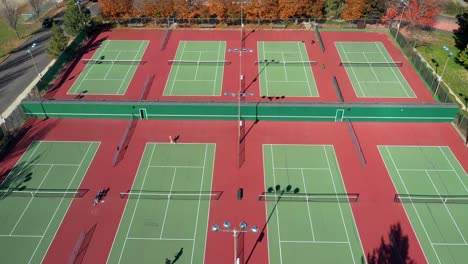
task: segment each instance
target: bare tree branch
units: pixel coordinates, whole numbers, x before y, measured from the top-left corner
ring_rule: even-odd
[[[32,7],[33,11],[37,18],[39,17],[41,9],[42,0],[28,0],[29,5]]]
[[[17,23],[19,14],[18,9],[18,5],[14,2],[10,0],[0,0],[0,14],[7,22],[9,27],[13,30],[14,30],[16,35],[17,39],[19,39],[19,36],[17,30]]]

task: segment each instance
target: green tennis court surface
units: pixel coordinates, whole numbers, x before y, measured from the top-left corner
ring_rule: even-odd
[[[69,207],[74,196],[67,195],[66,191],[77,190],[99,146],[97,142],[67,142],[35,141],[29,147],[12,170],[1,187],[0,213],[0,251],[2,263],[41,263]]]
[[[416,96],[390,55],[381,42],[334,42],[339,54],[342,62],[346,62],[344,66],[353,86],[357,97],[388,98],[415,98]]]
[[[422,247],[428,263],[455,263],[459,264],[468,262],[468,201],[468,176],[448,147],[430,146],[379,146],[379,151],[383,158],[388,171],[399,194],[408,194],[413,198],[408,198],[403,201],[404,207]],[[455,195],[461,195],[466,198],[449,198]]]
[[[165,87],[164,96],[221,96],[224,67],[229,65],[228,61],[224,64],[226,44],[224,41],[180,41],[176,55],[173,62],[171,62],[171,71]]]
[[[271,201],[267,203],[268,234],[269,248],[269,258],[271,264],[316,262],[317,263],[361,263],[363,252],[349,202],[342,199],[327,199],[323,202],[315,201],[287,201],[289,196],[293,196],[292,192],[297,188],[300,193],[320,194],[327,195],[332,198],[336,195],[346,193],[338,163],[332,146],[318,145],[263,145],[264,164],[266,188],[271,188],[284,190],[289,184],[292,190],[282,194],[278,203]]]
[[[139,65],[142,64],[141,60],[150,41],[134,41],[112,40],[105,40],[95,53],[90,61],[82,60],[87,64],[67,94],[87,94],[110,95],[124,95]]]
[[[128,201],[107,263],[164,263],[166,257],[178,264],[191,263],[204,263],[204,257],[209,205],[212,180],[215,150],[215,144],[174,144],[148,143],[146,147],[130,194],[121,196]],[[180,255],[176,262],[173,261],[176,254]]]
[[[258,70],[260,74],[260,86],[261,96],[317,97],[319,96],[312,70],[312,63],[303,42],[258,42]],[[262,63],[266,60],[269,63]]]

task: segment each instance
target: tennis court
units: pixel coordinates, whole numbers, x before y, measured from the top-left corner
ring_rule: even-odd
[[[270,219],[268,225],[269,255],[270,263],[301,263],[305,260],[313,260],[318,263],[360,263],[363,256],[363,251],[349,202],[353,201],[357,202],[358,194],[348,194],[343,183],[338,162],[336,158],[333,146],[327,145],[263,145],[263,153],[266,187],[271,192],[264,194],[265,199],[260,195],[260,200],[267,200],[267,219]]]
[[[204,258],[209,207],[211,200],[219,199],[220,194],[211,191],[212,178],[214,162],[215,144],[177,144],[147,143],[132,189],[121,193],[121,197],[128,200],[123,216],[108,259],[108,263],[164,263],[166,257],[174,263],[204,263]]]
[[[108,95],[124,95],[139,65],[143,64],[142,58],[150,41],[112,40],[105,40],[91,59],[83,59],[82,62],[86,64],[84,69],[71,87],[67,94],[85,94]]]
[[[395,62],[385,48],[381,42],[334,42],[339,53],[341,61],[339,64],[345,68],[349,78],[352,83],[357,97],[386,98],[414,98],[416,97],[410,86],[398,68],[402,66],[402,62]]]
[[[22,156],[1,186],[0,199],[0,248],[2,263],[41,263],[44,258],[55,235],[73,199],[83,197],[87,191],[78,189],[99,146],[98,142],[70,142],[34,141]]]
[[[167,62],[172,66],[170,72],[163,95],[168,96],[220,96],[222,88],[224,67],[230,65],[230,62],[225,61],[226,42],[222,41],[180,41],[175,58]]]
[[[300,97],[318,97],[319,95],[312,70],[312,67],[318,63],[310,60],[303,42],[266,42],[258,41],[258,61],[256,62],[260,76],[260,90],[261,96],[277,96]]]
[[[395,198],[395,202],[402,202],[424,252],[426,259],[428,263],[466,263],[468,256],[468,176],[449,148],[442,146],[379,146],[379,150],[398,194]]]

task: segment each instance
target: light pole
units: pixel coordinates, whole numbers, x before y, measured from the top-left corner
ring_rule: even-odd
[[[408,6],[408,5],[404,0],[400,0],[400,3],[402,3],[404,7],[403,8],[398,24],[397,28],[397,32],[395,36],[395,39],[396,41],[399,33],[400,27],[405,10]]]
[[[81,0],[76,0],[75,4],[78,6],[79,11],[83,26],[84,28],[85,24],[85,23],[83,15],[81,8],[81,3],[80,5]]]
[[[259,231],[257,226],[252,226],[249,231],[248,229],[247,231],[247,223],[242,221],[239,225],[239,229],[233,228],[231,228],[231,224],[228,220],[223,223],[224,229],[221,228],[217,225],[216,224],[212,226],[212,231],[217,232],[219,231],[224,232],[231,232],[233,233],[234,243],[234,264],[240,264],[239,259],[237,255],[237,239],[240,233],[253,232],[255,233]]]
[[[35,68],[36,72],[40,79],[41,77],[42,79],[42,75],[38,70],[34,57],[32,53],[32,49],[36,47],[36,43],[33,43],[29,49],[27,51],[30,55],[32,61]]]
[[[440,87],[441,82],[447,66],[449,60],[454,54],[447,46],[443,46],[443,49],[448,52],[448,56],[445,63],[443,70],[440,76],[437,76],[438,84],[436,90],[434,94],[434,96],[436,96]]]

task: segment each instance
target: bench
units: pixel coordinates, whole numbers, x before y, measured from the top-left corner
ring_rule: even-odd
[[[215,25],[213,24],[201,24],[200,23],[199,28],[215,28]]]
[[[127,27],[144,27],[144,24],[142,23],[129,23],[128,22]]]
[[[284,29],[288,26],[285,24],[272,24],[272,28],[275,29]]]

